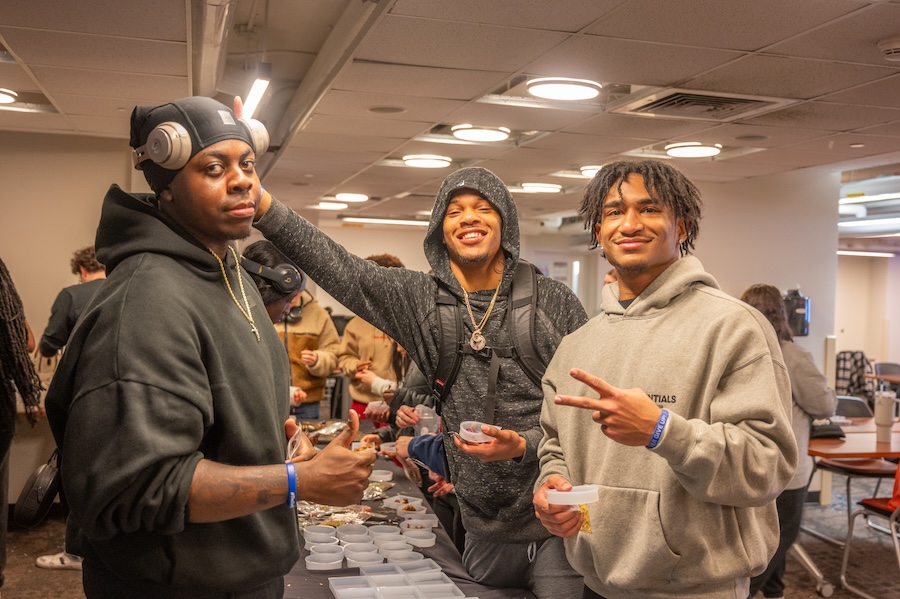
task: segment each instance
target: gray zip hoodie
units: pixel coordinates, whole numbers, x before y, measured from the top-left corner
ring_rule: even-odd
[[[351,310],[394,338],[407,350],[429,381],[433,380],[439,355],[439,324],[435,300],[439,281],[462,303],[464,292],[450,269],[450,259],[443,242],[442,221],[453,191],[469,188],[488,199],[502,217],[501,246],[506,258],[504,272],[496,303],[483,331],[490,347],[511,347],[505,321],[512,275],[519,260],[519,233],[515,202],[501,180],[483,168],[465,168],[447,177],[437,196],[423,247],[434,275],[398,268],[384,268],[349,253],[317,228],[276,201],[255,226],[326,291]],[[523,544],[550,536],[533,514],[531,489],[538,472],[536,449],[541,436],[539,421],[543,395],[512,358],[501,359],[494,423],[517,432],[527,440],[523,458],[487,463],[458,451],[448,433],[458,430],[461,420],[484,420],[489,361],[480,357],[463,355],[460,372],[442,409],[445,430],[444,444],[466,531],[477,538]],[[535,336],[542,359],[549,361],[563,336],[579,328],[588,319],[580,302],[567,286],[546,277],[538,277],[535,302]],[[480,320],[495,290],[491,289],[468,294],[475,317]],[[464,339],[471,335],[473,324],[464,318]]]

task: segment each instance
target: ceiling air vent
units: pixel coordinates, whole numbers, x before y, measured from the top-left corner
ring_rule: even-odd
[[[637,93],[622,99],[607,109],[612,112],[643,116],[676,119],[703,120],[721,122],[726,122],[772,110],[794,103],[795,100],[727,94],[716,94],[691,90],[675,89],[644,88]]]

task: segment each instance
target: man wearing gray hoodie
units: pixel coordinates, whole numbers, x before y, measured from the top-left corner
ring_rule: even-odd
[[[618,281],[603,287],[600,314],[563,340],[544,377],[545,401],[541,422],[544,433],[539,449],[541,471],[533,503],[547,530],[566,539],[567,557],[585,579],[584,599],[747,598],[750,576],[761,573],[778,545],[779,529],[774,500],[790,480],[799,457],[791,426],[791,385],[773,326],[758,311],[720,291],[715,280],[690,253],[699,230],[700,200],[698,189],[676,169],[658,161],[610,163],[597,174],[585,192],[581,212],[606,258],[617,269]],[[599,500],[578,509],[548,502],[547,490],[569,492],[573,485],[597,485]]]
[[[502,180],[483,168],[464,168],[447,177],[438,191],[423,248],[434,275],[400,268],[385,268],[352,255],[312,225],[263,192],[256,227],[328,293],[406,348],[428,380],[434,380],[441,351],[440,322],[436,300],[439,285],[446,288],[465,309],[463,344],[473,350],[462,355],[459,373],[442,405],[444,447],[467,534],[463,563],[472,578],[490,586],[530,588],[538,598],[574,597],[581,593],[582,583],[566,561],[560,539],[549,534],[534,517],[530,491],[538,473],[537,444],[541,437],[539,422],[543,393],[508,351],[513,345],[506,323],[511,282],[519,260],[519,231],[515,202]],[[538,275],[534,299],[534,337],[540,358],[546,365],[563,336],[574,331],[587,320],[583,306],[569,288],[554,280]],[[467,445],[450,436],[464,420],[493,422],[483,431],[494,439],[481,445]],[[492,363],[498,369],[495,404],[486,401]]]

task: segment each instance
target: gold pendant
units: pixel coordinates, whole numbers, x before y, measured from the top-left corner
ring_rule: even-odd
[[[486,343],[485,337],[479,331],[475,330],[470,339],[469,344],[472,349],[476,351],[480,351],[485,347]]]

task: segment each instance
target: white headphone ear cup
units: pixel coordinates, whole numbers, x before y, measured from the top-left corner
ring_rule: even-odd
[[[177,170],[185,166],[190,159],[192,146],[190,135],[183,125],[172,121],[161,123],[148,136],[146,147],[148,157],[156,164],[166,169]]]
[[[241,118],[251,137],[253,144],[254,153],[256,154],[257,159],[267,151],[270,142],[270,138],[267,130],[265,126],[261,121],[254,119],[247,119]]]

